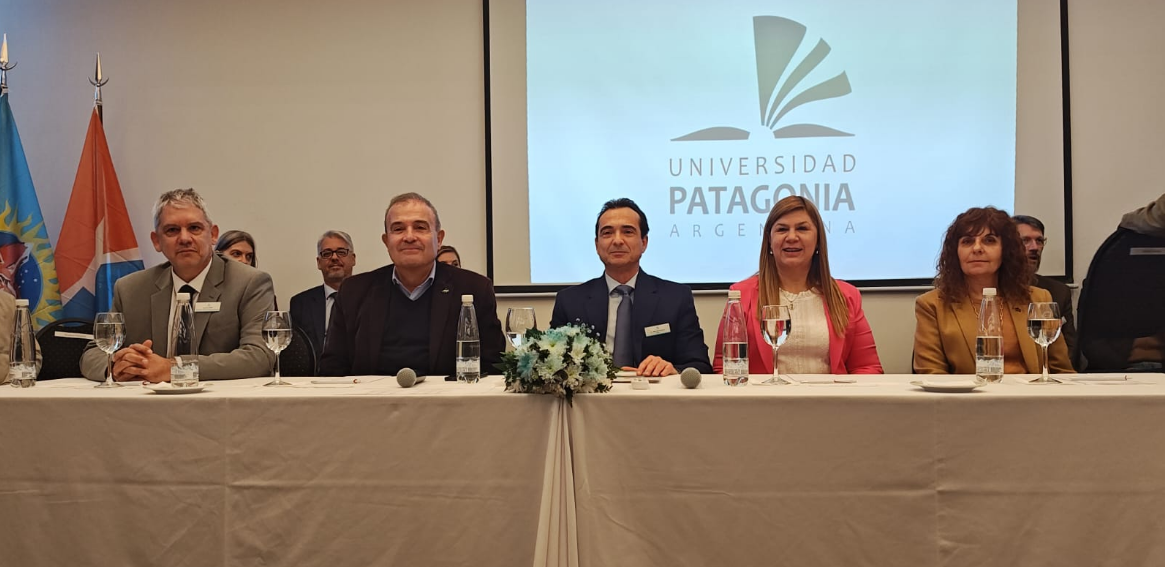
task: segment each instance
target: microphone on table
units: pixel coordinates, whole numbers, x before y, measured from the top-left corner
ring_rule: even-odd
[[[415,371],[409,368],[403,368],[397,372],[397,383],[403,388],[408,388],[424,381],[426,377],[422,376],[418,377]]]
[[[701,381],[701,374],[697,369],[689,367],[683,370],[680,375],[680,379],[684,387],[690,389],[694,389],[698,387]]]

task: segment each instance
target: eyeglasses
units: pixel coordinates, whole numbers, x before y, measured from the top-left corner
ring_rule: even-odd
[[[330,259],[333,255],[341,259],[345,258],[351,253],[349,249],[345,248],[335,249],[336,250],[329,249],[325,249],[319,252],[319,257],[322,259]]]
[[[1040,247],[1045,247],[1047,240],[1045,237],[1022,237],[1022,243],[1026,246],[1034,243]]]

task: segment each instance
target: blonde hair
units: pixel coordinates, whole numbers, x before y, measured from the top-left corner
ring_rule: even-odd
[[[757,306],[759,320],[761,306],[780,304],[780,279],[775,260],[771,253],[771,229],[778,219],[790,213],[800,210],[806,211],[817,230],[816,251],[812,259],[807,282],[810,287],[819,291],[828,310],[834,332],[839,336],[844,336],[849,321],[848,304],[837,283],[831,276],[828,264],[826,238],[823,221],[817,209],[810,200],[797,196],[788,196],[775,203],[768,216],[764,228],[760,253],[758,275],[759,299]]]

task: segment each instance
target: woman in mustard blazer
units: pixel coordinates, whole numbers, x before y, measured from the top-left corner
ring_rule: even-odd
[[[1046,290],[1027,285],[1032,279],[1024,248],[1014,222],[1007,213],[992,207],[970,209],[957,217],[945,235],[935,280],[935,289],[917,298],[913,366],[915,373],[934,374],[975,374],[975,351],[982,289],[995,288],[1002,301],[1002,309],[1008,316],[1003,317],[1004,374],[1036,374],[1042,372],[1039,348],[1027,333],[1027,311],[1029,303],[1053,301]],[[1048,348],[1049,373],[1073,372],[1065,342],[1061,337]]]

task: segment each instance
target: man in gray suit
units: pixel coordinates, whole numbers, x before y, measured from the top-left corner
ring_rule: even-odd
[[[195,343],[199,356],[200,379],[208,380],[268,376],[273,368],[276,356],[265,347],[261,332],[264,314],[274,306],[274,292],[270,275],[244,264],[223,259],[214,253],[214,244],[218,236],[218,227],[211,222],[202,197],[192,189],[180,189],[164,193],[154,206],[154,231],[150,234],[155,249],[166,257],[167,263],[120,278],[115,285],[113,310],[124,313],[127,345],[113,355],[114,380],[169,381],[171,361],[169,339],[177,292],[191,293],[195,313]],[[81,359],[82,372],[87,378],[97,381],[105,380],[106,354],[91,344]]]

